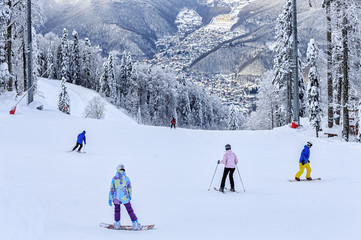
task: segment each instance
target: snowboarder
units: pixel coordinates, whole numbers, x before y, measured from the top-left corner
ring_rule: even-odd
[[[172,127],[176,128],[175,123],[176,125],[176,119],[173,117],[172,116],[171,123],[171,129]]]
[[[133,230],[138,230],[142,228],[141,224],[138,223],[138,219],[135,214],[133,210],[130,202],[132,194],[132,189],[131,184],[129,179],[126,175],[124,165],[120,163],[116,168],[116,175],[112,179],[109,195],[109,204],[111,207],[113,202],[115,209],[114,217],[115,221],[114,226],[115,229],[120,229],[121,204],[124,204],[129,215],[131,219],[132,223]]]
[[[224,192],[225,183],[228,173],[231,187],[230,191],[235,191],[234,181],[233,176],[236,166],[237,162],[238,164],[238,159],[236,155],[231,151],[231,146],[230,144],[226,144],[225,147],[226,152],[224,154],[223,159],[222,161],[218,160],[218,164],[225,164],[225,166],[221,183],[219,191]]]
[[[299,162],[299,170],[296,174],[295,179],[296,181],[300,181],[300,176],[303,174],[305,167],[307,171],[306,176],[307,181],[308,180],[312,180],[311,175],[310,177],[311,171],[309,158],[310,156],[310,149],[312,146],[313,145],[311,141],[308,141],[306,145],[305,145],[300,157]]]
[[[83,144],[82,144],[84,140],[84,144],[86,144],[86,135],[85,137],[86,131],[84,130],[83,132],[78,135],[76,144],[74,148],[71,150],[73,151],[79,146],[80,146],[78,150],[76,151],[79,152],[80,152],[81,148],[82,150]]]

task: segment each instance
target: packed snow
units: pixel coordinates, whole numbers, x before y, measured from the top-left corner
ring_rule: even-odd
[[[17,101],[12,93],[0,94],[0,119],[2,127],[0,169],[0,225],[1,239],[41,240],[116,239],[138,240],[217,239],[275,239],[280,240],[361,239],[359,224],[361,195],[361,144],[343,142],[338,138],[314,138],[314,130],[303,120],[303,128],[295,129],[284,127],[268,131],[207,131],[139,125],[118,109],[107,103],[104,119],[100,120],[84,118],[84,110],[87,104],[97,93],[79,86],[67,84],[71,102],[71,116],[57,111],[57,96],[60,90],[60,81],[41,79],[38,84],[38,93],[30,106],[26,106],[26,98],[20,102],[14,115],[10,115],[9,111]],[[113,207],[108,206],[108,194],[111,180],[119,163],[123,163],[133,186],[132,205],[141,224],[155,224],[155,229],[147,231],[114,231],[99,227],[100,222],[113,223]],[[227,192],[223,194],[212,189],[219,186],[224,165],[217,165],[217,160],[222,158],[226,143],[230,143],[240,162],[234,176],[237,193]],[[302,182],[289,182],[298,170],[298,159],[305,143],[310,140],[314,142],[311,152],[312,177],[321,177],[322,181]],[[74,146],[77,134],[83,131],[87,132],[86,154],[67,152]],[[123,206],[121,223],[128,226],[131,222]],[[209,192],[208,188],[215,172],[215,176]],[[42,112],[35,108],[43,104]],[[242,188],[241,177],[246,191]]]

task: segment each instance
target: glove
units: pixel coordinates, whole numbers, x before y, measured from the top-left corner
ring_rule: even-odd
[[[220,164],[220,160],[219,161],[218,159],[217,164]]]
[[[309,163],[310,163],[309,159],[308,162]]]
[[[303,160],[301,162],[303,166],[305,163],[305,161]]]
[[[108,202],[109,206],[112,206],[112,200],[110,198]]]

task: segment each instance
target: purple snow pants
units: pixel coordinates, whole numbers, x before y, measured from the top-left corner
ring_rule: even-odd
[[[130,202],[126,204],[123,205],[125,206],[128,213],[130,217],[132,222],[137,220],[137,218],[133,210]],[[120,204],[114,204],[115,208],[115,212],[114,217],[115,221],[120,221],[120,215],[121,217],[120,211],[121,213],[121,208]]]

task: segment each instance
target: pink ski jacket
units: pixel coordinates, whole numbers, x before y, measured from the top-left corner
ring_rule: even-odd
[[[220,162],[223,164],[225,164],[225,167],[228,168],[235,168],[237,163],[238,163],[238,161],[237,157],[231,150],[227,150],[224,155],[223,158],[224,159]]]

